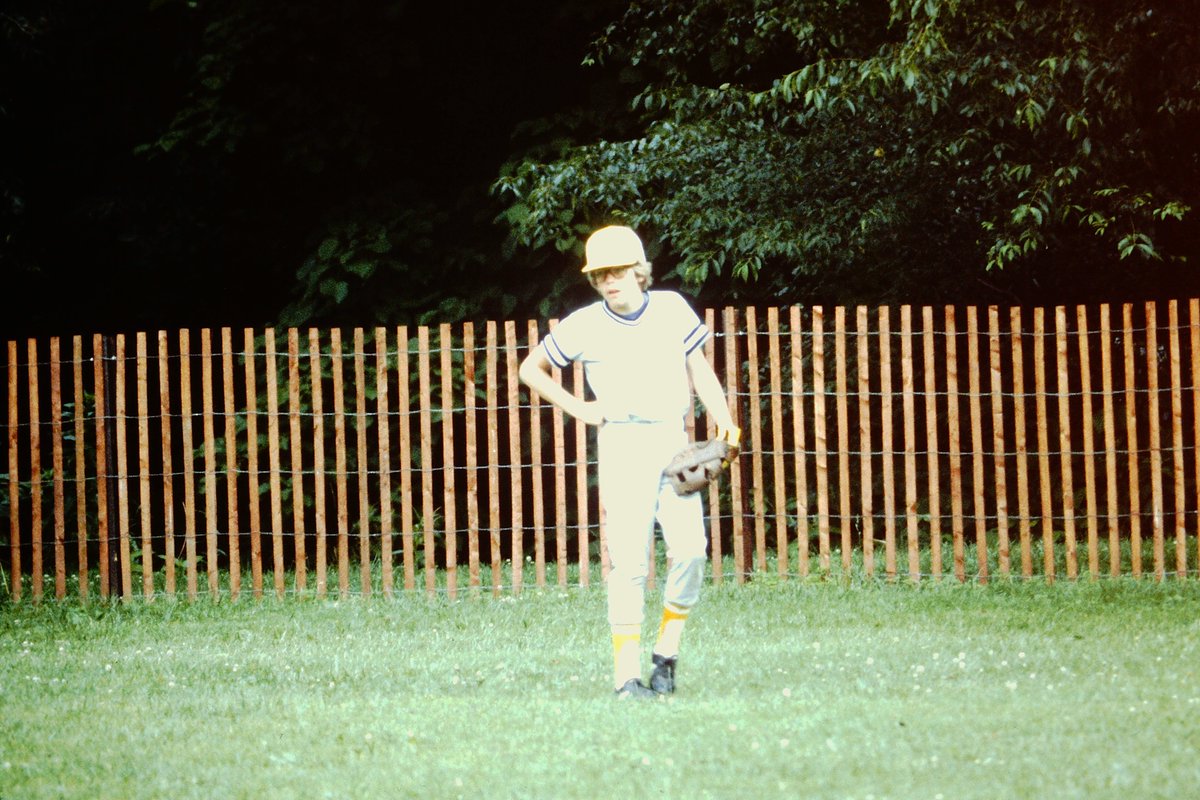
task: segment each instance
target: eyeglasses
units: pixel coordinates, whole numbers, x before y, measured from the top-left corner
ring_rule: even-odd
[[[621,266],[619,267],[612,267],[594,271],[589,275],[594,283],[601,283],[610,278],[617,280],[624,279],[631,268],[630,266]]]

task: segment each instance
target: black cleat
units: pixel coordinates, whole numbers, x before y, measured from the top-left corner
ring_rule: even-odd
[[[675,690],[675,677],[676,657],[669,658],[653,653],[652,660],[654,667],[650,679],[650,689],[657,694],[672,694]]]
[[[656,699],[658,693],[647,687],[640,679],[634,678],[628,681],[621,687],[614,692],[619,699]]]

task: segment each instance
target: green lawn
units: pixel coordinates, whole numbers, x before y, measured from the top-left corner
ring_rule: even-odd
[[[613,699],[602,589],[528,591],[520,597],[357,599],[132,604],[128,607],[68,602],[0,607],[0,798],[508,798],[771,797],[834,798],[1195,798],[1200,780],[1200,584],[1194,581],[960,585],[759,581],[745,586],[709,587],[685,637],[678,693],[668,701],[641,703]]]

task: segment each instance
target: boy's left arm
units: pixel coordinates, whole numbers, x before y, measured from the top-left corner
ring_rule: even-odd
[[[695,393],[716,424],[718,438],[723,439],[736,449],[739,443],[740,433],[729,407],[725,392],[702,348],[698,347],[687,356],[686,362],[688,371]]]

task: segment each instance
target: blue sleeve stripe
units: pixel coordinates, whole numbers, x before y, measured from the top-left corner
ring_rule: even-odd
[[[708,340],[709,336],[709,331],[704,323],[700,322],[684,339],[685,353],[689,354]]]
[[[572,361],[563,352],[555,340],[552,333],[548,333],[544,338],[542,343],[544,351],[551,362],[556,366],[561,369],[567,368]]]

